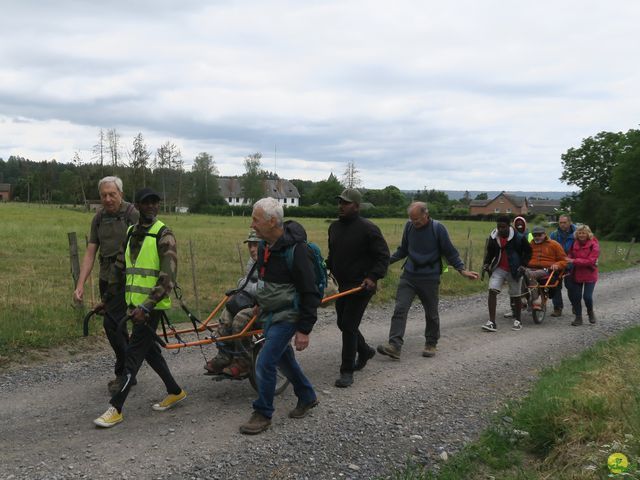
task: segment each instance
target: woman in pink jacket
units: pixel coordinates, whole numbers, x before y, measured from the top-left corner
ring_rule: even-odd
[[[568,259],[569,263],[573,264],[573,268],[570,279],[571,286],[568,290],[570,299],[575,313],[575,318],[570,325],[577,326],[582,325],[582,299],[584,299],[588,317],[590,323],[596,323],[596,317],[593,308],[593,293],[598,277],[598,269],[597,264],[600,250],[599,245],[590,228],[586,225],[579,225],[574,234],[575,240],[571,248],[568,253]]]

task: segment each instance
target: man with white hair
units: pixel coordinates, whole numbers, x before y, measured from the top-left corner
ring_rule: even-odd
[[[263,325],[265,341],[257,361],[256,370],[259,397],[252,403],[254,411],[249,421],[239,427],[242,434],[258,434],[269,428],[274,410],[273,402],[275,394],[277,367],[289,379],[298,398],[297,406],[288,413],[290,418],[302,418],[319,403],[314,389],[297,362],[291,344],[292,337],[297,351],[303,351],[309,344],[309,335],[317,319],[317,309],[321,301],[321,296],[316,285],[312,253],[306,242],[307,237],[303,226],[294,221],[283,222],[283,208],[276,199],[269,197],[257,201],[253,207],[251,227],[261,239],[257,257],[258,283],[256,299],[258,306],[258,320]]]
[[[102,206],[92,219],[89,241],[82,263],[76,288],[73,294],[74,301],[82,303],[84,294],[84,284],[91,274],[97,252],[100,266],[99,279],[99,286],[100,296],[104,297],[106,292],[112,267],[121,246],[125,240],[128,227],[137,223],[139,218],[139,213],[132,204],[123,200],[123,187],[122,180],[115,176],[108,176],[101,179],[98,184],[98,189]],[[110,344],[115,353],[116,359],[114,370],[116,377],[109,382],[108,387],[111,395],[119,389],[120,379],[123,373],[128,336],[126,330],[118,329],[118,324],[120,320],[126,313],[123,290],[121,295],[115,295],[107,304],[100,303],[95,307],[97,311],[103,311],[104,315],[103,325]]]

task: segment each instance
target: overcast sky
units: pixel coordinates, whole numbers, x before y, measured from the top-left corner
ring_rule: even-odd
[[[354,161],[365,187],[378,189],[391,184],[403,189],[433,188],[464,190],[566,190],[575,188],[560,182],[562,153],[601,131],[624,131],[637,127],[640,109],[639,39],[640,1],[508,1],[301,1],[189,1],[3,1],[0,17],[0,157],[19,155],[35,160],[69,161],[76,150],[88,162],[100,128],[117,129],[127,150],[139,131],[152,151],[169,139],[180,147],[187,166],[201,150],[212,154],[221,175],[243,174],[243,157],[254,152],[263,153],[263,167],[285,178],[326,179],[331,171],[341,177],[349,161]]]

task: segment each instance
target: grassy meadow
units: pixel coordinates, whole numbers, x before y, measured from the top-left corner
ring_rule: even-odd
[[[71,299],[74,287],[71,275],[67,232],[77,232],[81,260],[85,250],[85,237],[89,232],[92,213],[56,206],[10,203],[0,203],[0,365],[34,350],[63,344],[81,336],[81,323],[85,310],[73,308]],[[226,291],[234,286],[242,274],[238,246],[242,255],[242,265],[249,256],[243,242],[249,231],[250,217],[220,217],[200,215],[161,214],[160,218],[175,232],[178,243],[179,265],[178,282],[182,287],[186,303],[196,312],[189,243],[193,245],[195,274],[199,300],[198,311],[204,318]],[[463,259],[468,245],[473,269],[479,272],[486,235],[493,227],[492,223],[462,221],[445,221],[446,225]],[[631,263],[640,261],[640,247],[632,250],[629,262],[623,259],[629,244],[604,242],[600,265],[601,271],[623,268]],[[441,295],[464,295],[486,289],[486,283],[468,281],[452,270],[443,275]],[[310,240],[316,242],[326,255],[328,226],[332,219],[306,219],[298,219],[305,226]],[[380,227],[392,251],[399,245],[405,219],[374,219]],[[375,302],[392,302],[401,266],[400,262],[391,266],[388,276],[381,283]],[[91,305],[91,287],[88,281],[85,290],[85,305]],[[97,276],[97,261],[93,273],[93,290],[98,301]],[[92,321],[92,333],[100,333],[99,321]],[[177,321],[184,319],[178,312],[171,316]]]

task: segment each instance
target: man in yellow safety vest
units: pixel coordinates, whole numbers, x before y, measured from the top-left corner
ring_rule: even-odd
[[[176,240],[173,234],[157,217],[161,197],[150,188],[144,188],[135,194],[135,204],[140,214],[139,222],[128,230],[126,240],[117,257],[109,284],[108,295],[121,290],[124,282],[125,299],[133,326],[129,344],[126,353],[124,373],[120,387],[110,400],[110,406],[104,414],[93,421],[98,427],[109,428],[122,421],[122,408],[139,369],[145,359],[166,385],[167,395],[164,400],[151,406],[155,411],[167,410],[186,397],[186,393],[175,381],[156,341],[155,332],[163,311],[171,307],[170,294],[173,290],[177,272]]]

